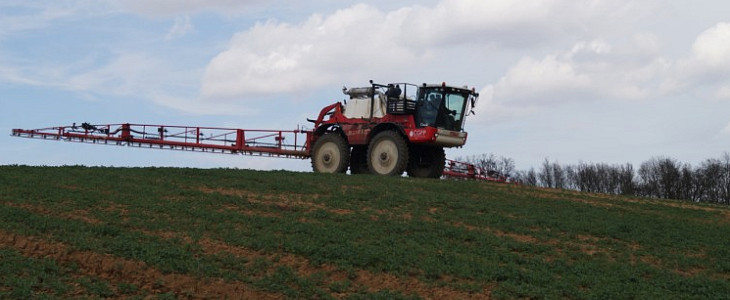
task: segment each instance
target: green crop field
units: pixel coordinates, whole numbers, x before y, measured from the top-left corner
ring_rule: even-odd
[[[0,170],[0,299],[11,298],[238,298],[261,299],[299,298],[308,299],[492,299],[530,298],[607,299],[730,299],[730,208],[674,201],[628,198],[483,182],[256,171],[221,169],[47,167],[2,166]]]

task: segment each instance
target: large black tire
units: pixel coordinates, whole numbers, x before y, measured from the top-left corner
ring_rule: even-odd
[[[367,162],[369,170],[372,174],[381,175],[385,175],[400,176],[404,171],[408,162],[408,147],[405,141],[401,135],[394,131],[384,131],[377,134],[370,142],[367,155]]]
[[[350,160],[350,173],[354,175],[355,174],[368,174],[369,170],[367,162],[367,146],[353,146],[351,151]]]
[[[411,146],[410,160],[407,168],[407,172],[410,177],[423,178],[439,178],[442,176],[445,165],[445,154],[442,147],[415,146]]]
[[[346,172],[350,160],[349,146],[343,137],[335,133],[328,133],[318,138],[312,149],[311,163],[314,171],[322,173],[342,173]]]

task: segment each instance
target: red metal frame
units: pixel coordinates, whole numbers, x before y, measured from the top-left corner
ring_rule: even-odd
[[[447,159],[443,175],[448,178],[455,178],[470,179],[490,181],[494,182],[507,183],[507,177],[503,176],[494,176],[490,174],[487,170],[480,168],[472,164]]]
[[[12,129],[12,136],[28,138],[138,147],[143,148],[176,150],[278,157],[299,158],[304,159],[310,157],[310,148],[313,138],[313,131],[299,130],[270,130],[180,126],[137,124],[124,123],[120,124],[94,125],[85,124],[81,126],[71,125],[28,130],[24,129]],[[468,163],[451,160],[447,160],[443,175],[448,178],[456,178],[482,180],[497,182],[507,182],[507,178],[503,176],[490,176],[490,172]],[[323,110],[316,124],[322,124],[322,118],[327,111]]]
[[[342,111],[342,104],[338,102],[328,106],[322,109],[315,123],[315,128],[319,128],[320,126],[335,125],[339,126],[347,138],[350,145],[367,145],[372,131],[376,126],[383,124],[392,124],[400,127],[410,143],[422,144],[435,142],[438,129],[431,127],[417,127],[413,115],[393,115],[387,114],[381,118],[361,119],[354,119],[345,117]],[[323,120],[326,116],[330,116],[327,120]]]
[[[302,158],[308,158],[311,131],[299,130],[269,130],[204,127],[178,126],[138,124],[122,124],[94,125],[89,124],[53,127],[32,130],[12,129],[12,135],[18,137],[58,140],[99,144],[104,144],[177,150],[250,155]]]
[[[270,130],[204,127],[135,124],[126,123],[120,124],[92,125],[85,123],[80,126],[72,125],[29,130],[21,129],[12,129],[12,135],[18,137],[114,145],[176,150],[294,158],[309,159],[311,146],[322,133],[322,127],[339,126],[347,137],[349,145],[367,145],[373,129],[382,124],[399,127],[411,143],[430,143],[435,141],[438,134],[437,128],[427,127],[417,128],[413,115],[394,115],[388,114],[381,118],[359,119],[351,119],[344,116],[342,103],[337,102],[323,108],[314,124],[314,130]],[[493,176],[488,172],[471,164],[451,160],[447,160],[443,173],[445,177],[472,179],[499,182],[508,182],[504,176]]]

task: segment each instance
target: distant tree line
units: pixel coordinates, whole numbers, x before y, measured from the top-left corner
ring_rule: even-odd
[[[564,165],[545,159],[537,170],[533,168],[526,171],[515,170],[514,160],[492,154],[476,155],[458,159],[471,163],[486,170],[508,177],[510,181],[532,186],[562,189],[568,189],[586,192],[638,196],[669,199],[680,199],[689,201],[730,205],[730,153],[726,152],[719,158],[707,159],[696,167],[667,157],[655,157],[643,162],[637,170],[629,163],[622,164],[588,163],[583,162],[572,165]]]

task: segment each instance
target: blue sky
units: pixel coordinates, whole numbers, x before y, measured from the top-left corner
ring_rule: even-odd
[[[321,107],[343,99],[342,86],[362,86],[372,79],[378,82],[446,83],[473,86],[482,93],[475,115],[466,121],[469,140],[464,148],[447,150],[448,158],[489,152],[513,158],[521,170],[538,165],[545,157],[562,163],[595,162],[638,164],[654,156],[667,156],[695,164],[730,150],[730,3],[726,1],[639,1],[617,0],[573,1],[563,0],[525,1],[470,0],[412,1],[284,1],[182,0],[28,1],[5,0],[0,5],[0,129],[0,164],[136,166],[227,167],[310,171],[309,161],[147,150],[10,138],[11,128],[30,129],[84,122],[98,123],[140,123],[276,129],[294,129],[316,115]]]

